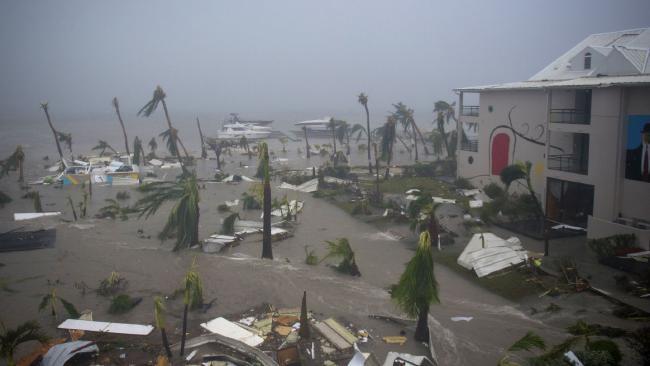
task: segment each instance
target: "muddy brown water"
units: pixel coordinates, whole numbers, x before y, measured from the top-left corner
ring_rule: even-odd
[[[274,261],[261,260],[261,240],[253,237],[220,254],[205,254],[197,250],[171,251],[172,241],[161,243],[156,237],[167,217],[169,204],[148,220],[133,217],[126,221],[90,218],[104,205],[104,198],[114,198],[118,191],[130,191],[131,198],[124,203],[133,203],[139,196],[133,187],[95,186],[88,210],[89,216],[74,223],[52,218],[16,223],[12,219],[13,212],[32,212],[32,201],[18,198],[22,193],[12,176],[0,180],[0,188],[15,200],[0,210],[0,232],[23,226],[30,228],[53,227],[57,229],[56,248],[32,251],[0,253],[0,275],[16,293],[0,292],[0,319],[9,327],[35,318],[54,336],[59,320],[55,321],[46,312],[38,313],[40,298],[49,290],[48,281],[58,281],[57,294],[75,304],[79,310],[91,309],[95,320],[141,323],[153,323],[152,298],[156,295],[167,295],[179,288],[182,276],[195,257],[203,280],[205,300],[218,299],[206,313],[194,312],[190,315],[190,337],[202,333],[198,324],[219,316],[240,313],[265,302],[280,307],[299,307],[303,289],[308,291],[308,305],[318,318],[336,317],[352,324],[357,328],[369,330],[375,340],[361,346],[362,350],[372,351],[382,361],[388,351],[429,354],[429,348],[412,341],[413,327],[404,327],[367,317],[370,313],[402,317],[385,288],[397,282],[405,264],[413,254],[413,244],[407,241],[390,240],[378,233],[392,228],[374,226],[360,222],[333,205],[308,194],[277,190],[280,180],[272,182],[274,196],[305,200],[304,211],[299,215],[294,237],[273,244]],[[590,320],[597,319],[614,325],[629,326],[624,322],[604,317],[609,305],[586,294],[577,295],[569,303],[569,308],[561,314],[529,316],[528,308],[538,300],[520,304],[513,303],[489,292],[440,265],[435,271],[440,287],[441,304],[431,306],[433,344],[442,364],[495,364],[506,348],[529,330],[534,330],[550,340],[564,339],[563,327],[576,320],[575,311],[587,309],[579,315]],[[201,192],[200,236],[204,237],[220,230],[220,220],[229,213],[217,212],[217,205],[239,197],[250,188],[250,183],[231,184],[207,183]],[[354,249],[362,278],[355,278],[339,274],[325,264],[309,267],[304,262],[306,244],[321,257],[326,251],[325,240],[347,237]],[[74,285],[81,282],[94,289],[112,271],[117,271],[129,281],[128,295],[143,297],[142,303],[128,313],[119,316],[108,314],[109,300],[92,292],[83,295]],[[62,219],[71,220],[72,216],[66,200],[69,195],[76,203],[82,198],[79,186],[32,186],[40,192],[45,211],[63,211]],[[227,157],[226,172],[253,176],[258,161],[242,156]],[[169,301],[168,326],[172,343],[180,340],[182,300]],[[308,161],[294,153],[302,143],[290,143],[287,164],[296,170],[320,163],[320,157]],[[214,160],[198,161],[196,168],[200,178],[212,178],[216,164]],[[38,159],[28,159],[27,180],[47,174]],[[404,329],[410,340],[403,346],[383,344],[381,336],[398,335]],[[243,219],[259,220],[260,211],[243,211],[238,208]],[[171,179],[177,171],[158,171],[159,176]],[[472,316],[474,320],[454,322],[450,317]],[[362,165],[365,156],[358,153],[355,159]],[[272,148],[279,152],[277,141],[271,141]],[[152,342],[158,342],[158,334],[150,336]],[[39,149],[33,149],[31,156],[38,154]]]

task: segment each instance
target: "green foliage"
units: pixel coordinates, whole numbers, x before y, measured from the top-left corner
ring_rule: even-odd
[[[123,221],[129,220],[127,214],[133,211],[130,207],[123,207],[114,199],[105,199],[107,206],[101,207],[96,215],[97,218],[109,218],[114,219],[119,217]]]
[[[588,324],[582,320],[578,320],[575,324],[568,327],[567,330],[570,334],[578,336],[602,336],[610,338],[616,338],[626,336],[629,332],[625,330],[620,328],[605,326],[598,324]]]
[[[136,136],[133,143],[134,146],[132,163],[135,165],[139,165],[144,164],[145,156],[144,147],[143,149],[142,141],[138,138],[140,137]],[[155,144],[155,138],[152,138],[152,139]]]
[[[246,192],[245,191],[242,195],[242,206],[243,210],[256,210],[261,208],[261,205],[259,201],[255,195],[252,195]]]
[[[424,230],[420,235],[418,244],[415,255],[408,263],[398,283],[391,292],[391,296],[405,313],[411,317],[417,317],[423,311],[428,311],[429,306],[433,303],[439,303],[437,282],[434,275],[434,267],[431,249],[429,233]]]
[[[527,174],[524,165],[520,163],[506,166],[500,173],[500,178],[506,187],[506,191],[508,191],[512,183],[516,181],[516,180],[525,179]]]
[[[501,186],[496,183],[492,182],[494,183],[490,183],[483,187],[483,191],[484,191],[486,195],[492,199],[496,199],[504,196],[505,195],[505,191]]]
[[[144,216],[147,218],[156,213],[163,203],[168,202],[175,202],[171,209],[167,222],[158,237],[162,240],[175,236],[176,240],[174,250],[177,250],[198,244],[199,204],[200,200],[197,181],[195,174],[188,174],[183,176],[176,182],[154,182],[145,184],[138,187],[138,190],[145,195],[136,203],[135,207],[140,213],[140,217]]]
[[[317,255],[315,254],[315,250],[309,250],[309,246],[305,244],[304,248],[305,252],[305,263],[308,265],[317,265],[319,262]]]
[[[13,355],[16,349],[20,344],[31,341],[37,341],[43,343],[47,341],[48,339],[47,335],[43,332],[39,324],[35,321],[29,321],[19,325],[15,328],[9,329],[5,327],[4,323],[0,322],[0,356],[3,357],[8,365],[14,365]]]
[[[201,306],[203,303],[203,291],[202,282],[200,276],[198,272],[198,268],[196,264],[196,259],[195,257],[192,263],[183,280],[183,300],[184,304],[191,308],[195,308]]]
[[[633,331],[626,340],[628,345],[634,350],[638,353],[644,365],[650,365],[650,326],[644,326]]]
[[[142,298],[133,298],[126,294],[121,294],[112,298],[110,308],[109,306],[108,313],[113,314],[121,314],[125,313],[129,311],[139,304],[142,300]]]
[[[234,225],[236,221],[236,220],[240,218],[238,213],[233,213],[223,219],[222,227],[220,231],[220,234],[225,235],[233,235],[234,233]]]
[[[113,154],[117,154],[117,151],[109,144],[105,141],[100,139],[95,147],[92,148],[93,151],[97,150],[101,150],[99,154],[100,154],[101,157],[105,152],[107,149],[111,151],[112,151]]]
[[[545,350],[546,346],[544,340],[538,335],[534,333],[529,331],[520,339],[508,348],[508,352],[516,352],[524,350],[526,351],[530,351],[533,349]]]
[[[350,174],[350,167],[347,165],[333,165],[327,164],[320,170],[324,176],[330,176],[342,179],[348,178]]]
[[[130,193],[127,191],[121,191],[116,194],[116,199],[119,200],[128,200],[130,197]]]
[[[25,156],[22,146],[19,144],[13,154],[6,159],[1,161],[0,162],[0,178],[5,177],[3,176],[8,176],[10,171],[14,171],[19,170],[24,162]],[[18,179],[22,180],[22,174]]]
[[[154,319],[156,327],[160,329],[164,329],[166,327],[165,323],[165,315],[166,309],[163,298],[157,295],[154,299]]]
[[[362,214],[367,215],[373,214],[372,213],[369,208],[367,199],[361,199],[356,201],[351,211],[352,216],[353,215],[358,215]]]
[[[356,264],[355,255],[351,247],[347,238],[340,238],[335,241],[326,241],[328,248],[328,254],[322,258],[321,262],[329,258],[341,258],[341,261],[335,268],[340,272],[355,276],[359,276],[361,275]]]
[[[583,365],[594,366],[616,366],[620,364],[616,360],[609,352],[601,350],[578,350],[574,352],[576,356],[581,361]]]
[[[124,290],[128,284],[128,281],[117,272],[113,271],[109,276],[101,281],[97,290],[98,294],[102,296],[112,296]]]
[[[600,260],[618,255],[618,251],[629,248],[633,248],[637,247],[635,234],[620,234],[607,237],[589,240],[588,243],[589,247],[594,251]]]
[[[454,181],[454,185],[459,189],[471,189],[475,188],[468,179],[467,179],[463,177],[459,177]]]
[[[57,318],[57,303],[60,302],[64,309],[68,314],[72,318],[76,319],[80,317],[80,314],[74,306],[73,304],[62,298],[57,296],[55,288],[52,288],[51,292],[43,296],[40,303],[38,308],[39,312],[44,310],[48,308],[50,309],[50,313],[53,317]]]
[[[600,352],[604,352],[610,356],[612,360],[607,363],[603,363],[602,365],[609,365],[614,366],[619,365],[623,357],[623,356],[617,344],[611,340],[605,339],[599,339],[588,342],[585,346],[586,350],[591,351]],[[586,365],[591,365],[595,363],[584,360]]]

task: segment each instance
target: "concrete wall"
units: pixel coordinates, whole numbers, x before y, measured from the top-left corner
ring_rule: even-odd
[[[616,223],[611,221],[600,219],[590,216],[588,220],[588,228],[587,239],[593,239],[607,237],[620,234],[634,234],[636,237],[638,246],[647,250],[650,250],[650,230],[644,230],[630,226]]]

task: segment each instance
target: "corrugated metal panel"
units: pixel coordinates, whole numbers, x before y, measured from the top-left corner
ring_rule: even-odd
[[[477,92],[495,90],[527,90],[553,88],[578,88],[582,87],[587,88],[592,88],[618,86],[633,85],[645,85],[650,84],[650,74],[643,74],[643,75],[590,77],[572,79],[568,80],[550,81],[527,81],[499,84],[459,88],[454,91],[473,92]]]

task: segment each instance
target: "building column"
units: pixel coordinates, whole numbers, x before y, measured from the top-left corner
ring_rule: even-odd
[[[464,93],[461,91],[459,95],[459,107],[457,113],[458,113],[457,122],[457,138],[455,156],[456,154],[456,161],[457,171],[456,178],[460,177],[459,171],[460,159],[460,153],[462,137],[461,135],[463,130],[462,129],[462,123],[461,119],[463,107],[464,100],[463,99]]]

